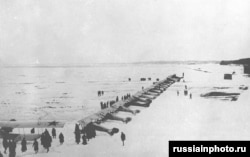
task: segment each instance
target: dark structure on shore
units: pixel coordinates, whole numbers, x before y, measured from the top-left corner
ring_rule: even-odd
[[[250,74],[250,65],[244,65],[244,74]]]
[[[222,61],[221,60],[220,65],[228,65],[233,64],[244,65],[248,65],[249,67],[250,63],[250,58],[244,58],[246,59],[232,60],[226,61]]]
[[[224,79],[227,80],[232,80],[232,74],[224,74]]]
[[[250,74],[250,58],[243,58],[245,59],[234,60],[226,61],[222,61],[221,60],[220,65],[231,65],[229,64],[243,65],[244,67],[244,74]]]

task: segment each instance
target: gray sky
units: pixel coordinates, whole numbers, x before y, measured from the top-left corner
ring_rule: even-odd
[[[48,64],[77,64],[107,62],[127,62],[161,60],[207,60],[238,59],[250,56],[250,0],[0,0],[0,62],[6,64],[31,64],[35,63]]]

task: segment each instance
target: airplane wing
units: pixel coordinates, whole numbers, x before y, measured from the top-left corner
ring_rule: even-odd
[[[61,121],[57,121],[53,120],[50,121],[46,120],[47,121],[43,120],[43,121],[38,120],[36,121],[0,121],[0,127],[3,128],[60,128],[64,127],[65,123],[66,122]]]
[[[115,107],[112,107],[104,109],[94,114],[84,118],[84,119],[79,120],[78,123],[82,125],[83,127],[87,125],[92,122],[96,122],[100,121],[109,113],[114,113],[117,109],[116,105]]]

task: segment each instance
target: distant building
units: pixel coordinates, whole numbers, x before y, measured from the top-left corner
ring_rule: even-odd
[[[232,74],[224,74],[224,79],[227,80],[232,80]]]
[[[244,73],[246,74],[250,74],[250,66],[248,65],[244,65]]]

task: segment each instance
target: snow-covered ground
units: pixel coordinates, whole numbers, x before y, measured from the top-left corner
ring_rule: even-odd
[[[39,144],[39,154],[34,154],[31,142],[28,146],[28,152],[21,153],[20,143],[18,144],[17,151],[17,156],[53,157],[79,157],[84,156],[97,157],[101,156],[106,157],[120,156],[123,157],[134,156],[138,157],[143,156],[149,157],[153,156],[162,157],[168,156],[168,140],[250,140],[250,105],[249,107],[250,94],[249,90],[244,91],[239,89],[240,85],[249,86],[250,82],[249,77],[243,77],[241,67],[235,66],[203,65],[191,65],[178,71],[180,75],[180,71],[185,72],[185,82],[178,82],[174,84],[156,99],[152,103],[149,108],[130,107],[142,111],[135,116],[128,113],[121,112],[117,114],[122,117],[132,117],[132,121],[127,124],[123,124],[122,122],[108,121],[101,125],[111,128],[116,127],[121,131],[113,136],[109,136],[107,133],[97,132],[96,138],[89,141],[87,145],[76,145],[73,132],[76,119],[69,120],[63,129],[57,129],[57,133],[63,132],[65,139],[65,143],[61,146],[58,139],[53,141],[51,149],[48,154]],[[207,99],[199,96],[208,92],[222,90],[213,87],[230,87],[223,90],[224,91],[241,93],[237,101],[225,101],[218,99]],[[223,80],[223,73],[231,73],[232,71],[236,72],[232,80]],[[122,130],[126,135],[125,147],[123,146],[119,135]],[[186,84],[193,97],[191,99],[183,93]],[[209,72],[209,73],[193,70],[198,68]],[[79,110],[75,116],[81,117]],[[177,90],[181,92],[177,97]],[[70,115],[75,114],[71,110]],[[171,72],[175,71],[172,68]]]

